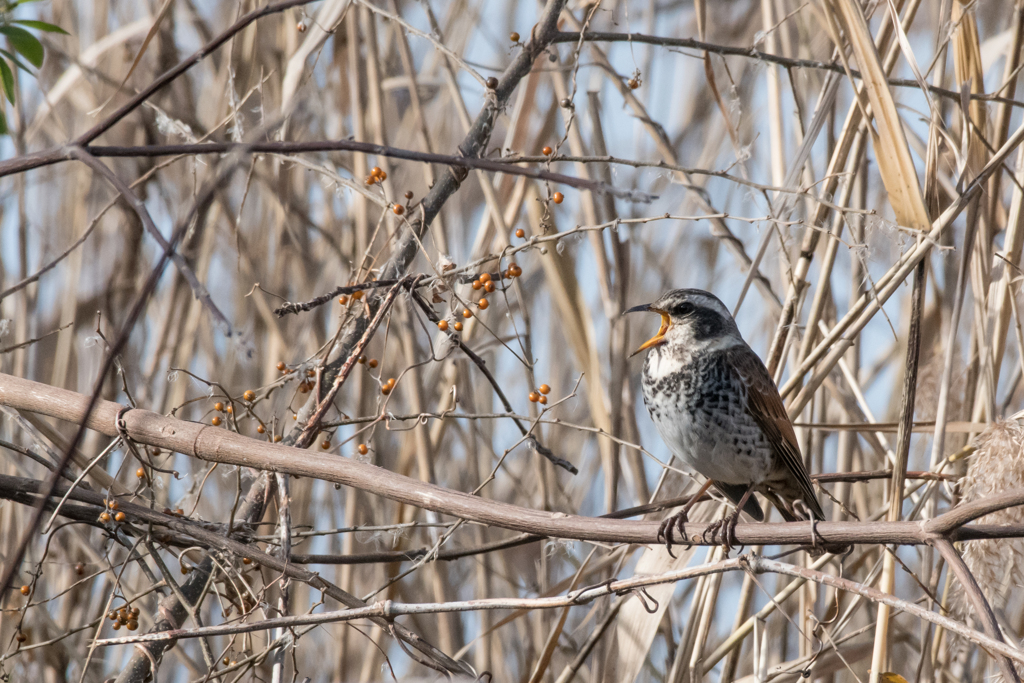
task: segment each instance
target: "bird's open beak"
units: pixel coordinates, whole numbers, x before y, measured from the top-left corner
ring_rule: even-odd
[[[670,326],[670,319],[668,314],[647,304],[628,309],[625,313],[642,312],[652,312],[660,314],[662,318],[660,329],[655,336],[645,342],[634,351],[630,356],[630,358],[645,350],[661,344],[665,342],[665,336]]]

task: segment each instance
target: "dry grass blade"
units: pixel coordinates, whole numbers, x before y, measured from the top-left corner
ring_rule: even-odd
[[[923,231],[928,229],[930,222],[902,123],[877,52],[860,5],[856,0],[829,0],[828,7],[837,23],[843,30],[860,69],[877,131],[869,125],[879,170],[893,210],[900,225]]]

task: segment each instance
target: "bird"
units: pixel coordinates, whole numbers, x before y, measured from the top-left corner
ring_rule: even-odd
[[[676,530],[685,542],[684,524],[691,507],[711,485],[736,505],[735,511],[707,529],[713,540],[720,529],[722,543],[728,552],[741,509],[759,523],[766,517],[753,492],[758,492],[777,508],[786,521],[824,520],[824,514],[802,459],[794,429],[777,387],[761,359],[744,340],[728,308],[714,295],[701,289],[677,289],[668,292],[652,303],[632,307],[624,313],[647,312],[661,315],[661,329],[630,356],[646,351],[641,380],[643,400],[658,431],[676,458],[708,480],[702,489],[676,514],[663,521],[657,536],[671,550]]]

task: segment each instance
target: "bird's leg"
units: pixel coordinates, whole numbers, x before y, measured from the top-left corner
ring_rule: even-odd
[[[735,535],[735,531],[739,518],[741,512],[752,494],[755,486],[751,484],[738,502],[734,511],[722,519],[709,525],[702,534],[702,538],[707,542],[710,537],[712,543],[720,529],[721,531],[721,541],[726,556],[728,555],[734,544],[738,542]]]
[[[671,553],[671,549],[674,542],[673,535],[673,528],[678,529],[679,534],[684,543],[686,539],[684,525],[688,519],[688,512],[695,504],[705,494],[712,484],[712,480],[707,480],[695,495],[694,495],[687,501],[679,512],[663,520],[659,528],[657,536],[657,541],[666,543],[666,548],[671,557],[676,557]]]

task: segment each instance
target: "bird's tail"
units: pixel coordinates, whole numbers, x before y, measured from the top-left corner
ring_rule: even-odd
[[[747,486],[741,484],[737,485],[714,482],[714,484],[719,491],[733,502],[737,506],[747,490]],[[760,522],[764,521],[765,517],[764,512],[753,494],[748,497],[743,509],[744,513],[745,512],[756,521]]]

